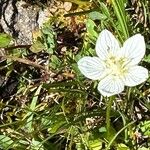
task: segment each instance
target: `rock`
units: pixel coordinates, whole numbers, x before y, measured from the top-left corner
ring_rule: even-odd
[[[27,45],[32,44],[32,33],[35,29],[39,28],[39,22],[41,27],[42,25],[42,24],[45,20],[44,16],[47,15],[45,10],[43,11],[39,6],[35,5],[29,5],[25,2],[24,1],[12,0],[1,0],[0,5],[0,26],[1,32],[5,32],[9,34],[15,39],[15,43],[18,44],[23,45]]]

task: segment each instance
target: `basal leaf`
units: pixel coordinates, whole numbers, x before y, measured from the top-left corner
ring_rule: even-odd
[[[37,40],[32,44],[32,47],[31,45],[30,49],[33,53],[37,53],[45,49],[45,47],[43,43],[41,41]]]

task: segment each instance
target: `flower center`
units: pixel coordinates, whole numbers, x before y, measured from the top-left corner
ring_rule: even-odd
[[[113,56],[109,57],[106,61],[106,66],[110,73],[115,76],[120,76],[118,77],[124,76],[127,71],[127,65],[126,67],[127,61],[127,59],[125,58],[117,58],[116,56]]]

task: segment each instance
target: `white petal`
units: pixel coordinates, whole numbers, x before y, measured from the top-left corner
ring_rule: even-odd
[[[105,67],[104,66],[103,62],[101,62],[101,60],[97,57],[87,57],[89,56],[81,58],[78,62],[78,67],[83,75],[90,79],[96,80],[101,79],[101,78],[104,74]]]
[[[98,85],[98,89],[100,93],[104,96],[108,96],[107,97],[117,94],[121,93],[124,89],[124,84],[122,80],[121,79],[114,76],[110,76],[112,75],[108,76],[103,79],[102,79]]]
[[[146,81],[146,80],[148,77],[148,70],[146,68],[139,66],[133,66],[131,67],[130,67],[128,72],[124,79],[124,84],[127,86],[135,86],[142,83],[142,82]]]
[[[131,65],[135,65],[139,63],[143,57],[145,53],[146,48],[145,45],[144,37],[140,34],[137,34],[131,37],[127,40],[125,42],[122,49],[121,50],[122,55],[128,59],[129,59],[129,64]]]
[[[110,54],[116,54],[116,52],[120,49],[119,44],[116,38],[114,37],[112,33],[107,30],[103,30],[100,34],[97,40],[96,45],[96,52],[99,57],[101,60],[105,60],[108,56]]]

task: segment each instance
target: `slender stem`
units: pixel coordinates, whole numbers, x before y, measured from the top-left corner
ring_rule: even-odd
[[[131,92],[131,91],[132,90],[129,86],[127,94],[127,99],[130,100]]]
[[[120,133],[124,130],[136,122],[134,121],[131,122],[125,126],[115,134],[116,135],[112,138],[107,147],[106,150],[109,150],[112,144]]]
[[[125,114],[129,113],[128,112],[128,105],[130,106],[130,104],[128,104],[130,102],[131,97],[131,93],[132,89],[129,87],[128,86],[127,93],[126,103],[125,106],[126,104],[125,109]],[[125,143],[127,141],[128,137],[128,131],[129,130],[125,129]],[[129,110],[131,110],[130,108]],[[130,113],[131,115],[131,112]]]
[[[114,97],[113,96],[111,97],[110,98],[108,101],[106,112],[106,123],[107,135],[108,140],[110,136],[110,119],[111,107],[113,103]]]

